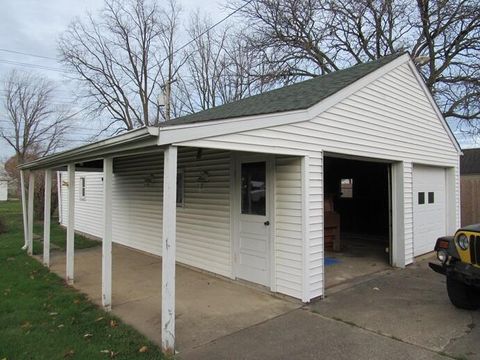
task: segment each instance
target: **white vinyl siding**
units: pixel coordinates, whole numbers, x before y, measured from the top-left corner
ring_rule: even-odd
[[[203,150],[198,160],[196,149],[183,148],[178,151],[178,168],[184,173],[184,205],[177,208],[177,261],[182,263],[226,276],[231,276],[230,195],[230,152],[214,150]],[[128,246],[161,256],[162,242],[163,160],[163,153],[161,153],[114,159],[113,194],[113,241]],[[85,176],[87,187],[86,199],[76,202],[75,230],[102,237],[102,200],[103,189],[101,181],[102,173],[85,173],[77,172],[76,177]],[[68,216],[68,201],[66,186],[62,191],[63,207],[62,223],[66,225]],[[208,173],[207,182],[198,182],[199,177]],[[96,188],[89,186],[97,184]]]
[[[307,262],[306,266],[308,283],[306,287],[307,292],[304,297],[309,300],[323,295],[324,279],[324,248],[323,237],[324,225],[323,221],[324,207],[323,174],[323,158],[322,154],[315,153],[310,155],[308,159],[307,180],[308,178],[307,207],[307,217],[309,238],[307,240]]]
[[[184,173],[184,206],[177,208],[177,261],[226,276],[231,276],[230,210],[230,153],[225,151],[203,150],[200,159],[197,159],[197,149],[180,149],[178,156],[178,168]],[[113,238],[115,242],[156,254],[161,256],[162,240],[163,153],[160,154],[118,159],[114,160],[113,229]],[[198,182],[199,177],[208,173],[207,182]],[[147,177],[155,179],[148,186],[144,184]]]
[[[177,261],[226,276],[231,276],[232,270],[231,256],[230,211],[230,199],[231,153],[227,151],[210,150],[206,149],[202,150],[200,159],[197,159],[197,149],[184,149],[180,148],[178,156],[178,167],[185,172],[185,189],[184,208],[177,208]],[[203,180],[208,180],[203,182],[198,181],[201,176]]]
[[[310,157],[310,163],[315,164],[321,180],[316,181],[310,180],[311,186],[316,187],[317,194],[313,195],[309,207],[310,214],[308,230],[310,234],[306,240],[308,252],[304,257],[309,263],[308,268],[310,281],[302,286],[309,292],[311,298],[323,295],[323,234],[322,229],[323,205],[321,157],[323,153],[338,154],[382,160],[390,162],[405,162],[404,173],[404,222],[405,259],[406,264],[413,262],[412,167],[414,163],[432,165],[458,169],[458,153],[407,61],[331,107],[311,120],[296,123],[178,143],[182,146],[191,146],[282,154],[304,154]],[[456,184],[456,198],[458,199],[458,178]],[[457,203],[457,225],[458,223],[458,201]]]
[[[277,157],[275,167],[275,234],[274,245],[275,279],[277,292],[283,293],[298,298],[302,298],[302,278],[303,274],[302,259],[302,194],[301,171],[301,159],[297,157]]]
[[[102,175],[97,172],[88,172],[76,171],[75,176],[75,230],[100,238],[103,236],[103,226],[101,220],[103,216],[103,188]],[[61,199],[62,203],[60,208],[62,212],[60,219],[62,225],[66,226],[68,222],[68,176],[67,172],[60,172],[61,190]],[[81,178],[85,178],[85,198],[82,200],[80,192]]]
[[[312,120],[298,123],[228,135],[224,135],[202,140],[181,143],[181,145],[201,144],[206,147],[222,148],[226,147],[241,150],[255,148],[263,152],[272,151],[272,143],[280,154],[283,150],[302,151],[320,151],[396,161],[407,160],[423,164],[457,166],[458,155],[450,139],[407,64],[404,64],[335,105]]]
[[[163,180],[163,153],[113,159],[112,211],[113,231],[112,238],[114,242],[141,250],[160,255],[162,246],[162,220]]]

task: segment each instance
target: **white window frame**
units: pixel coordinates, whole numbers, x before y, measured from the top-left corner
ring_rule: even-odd
[[[85,176],[81,176],[80,179],[79,197],[80,200],[86,200],[86,178]]]

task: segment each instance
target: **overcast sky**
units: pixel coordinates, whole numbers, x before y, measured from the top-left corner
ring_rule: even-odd
[[[72,98],[71,87],[61,71],[61,65],[53,59],[46,59],[9,52],[4,50],[26,53],[53,58],[57,58],[57,39],[75,17],[83,17],[87,11],[94,13],[102,7],[104,0],[0,0],[2,11],[0,11],[0,78],[4,77],[7,72],[15,68],[39,73],[61,83],[60,89],[55,93],[57,103],[61,104],[70,102]],[[210,0],[178,0],[183,10],[185,22],[188,18],[187,13],[198,10],[211,16],[213,20],[218,20],[227,14],[220,1]],[[93,133],[96,129],[87,128],[78,120],[75,131],[80,139],[72,139],[71,145],[81,145],[84,138]],[[0,162],[14,153],[4,141],[0,140]],[[0,121],[5,122],[5,113],[0,107]],[[0,82],[0,90],[1,100],[3,100],[3,82]]]
[[[56,93],[55,101],[62,104],[71,102],[72,96],[70,82],[63,77],[60,64],[52,59],[43,59],[35,57],[12,53],[5,50],[27,53],[53,58],[57,57],[56,43],[59,36],[66,28],[71,20],[76,17],[81,17],[88,11],[95,13],[102,7],[103,0],[0,0],[2,10],[0,14],[0,79],[11,69],[16,68],[37,72],[59,82],[61,85]],[[184,20],[189,17],[185,14],[198,9],[204,13],[210,15],[214,20],[218,20],[229,12],[223,8],[224,1],[220,0],[178,0],[184,11]],[[77,127],[74,129],[75,135],[69,146],[81,145],[84,138],[97,130],[85,127],[79,118]],[[0,141],[0,162],[13,153],[4,141]],[[466,136],[456,135],[462,146],[473,146],[472,139]],[[5,114],[0,107],[0,121],[5,121]],[[0,91],[3,85],[0,81]],[[5,96],[1,90],[0,95]]]

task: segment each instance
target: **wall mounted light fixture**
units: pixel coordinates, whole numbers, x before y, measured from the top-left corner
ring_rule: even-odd
[[[155,183],[155,174],[151,173],[153,174],[149,174],[146,178],[145,176],[144,182],[144,186],[147,187],[148,187]]]
[[[202,170],[196,181],[198,184],[200,192],[203,188],[205,183],[208,183],[209,179],[209,175],[208,171],[204,170]]]

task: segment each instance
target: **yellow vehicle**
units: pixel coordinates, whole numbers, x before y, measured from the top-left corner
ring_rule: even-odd
[[[436,272],[446,276],[447,288],[447,293],[452,304],[459,308],[471,310],[479,309],[480,305],[480,224],[460,228],[453,236],[447,236],[437,239],[435,249],[437,257],[441,264],[433,263],[429,264],[430,268]]]

